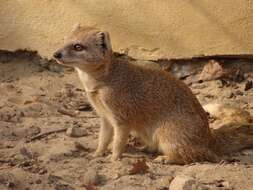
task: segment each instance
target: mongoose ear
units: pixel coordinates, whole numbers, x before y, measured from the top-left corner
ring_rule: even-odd
[[[105,31],[100,31],[102,32],[98,32],[97,35],[99,43],[101,47],[105,54],[106,51],[112,51],[110,39],[109,33]]]
[[[72,29],[68,35],[64,37],[64,41],[65,41],[70,37],[73,35],[74,35],[75,32],[81,28],[81,27],[80,23],[76,23],[72,28]]]
[[[80,23],[76,23],[73,27],[71,31],[71,33],[72,33],[81,28],[81,27]]]

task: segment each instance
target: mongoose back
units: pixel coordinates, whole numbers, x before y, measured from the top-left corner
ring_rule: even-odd
[[[156,158],[157,161],[164,160],[168,163],[175,164],[183,164],[201,161],[209,161],[214,162],[219,160],[219,156],[222,150],[218,150],[217,140],[213,135],[209,127],[207,116],[197,99],[190,90],[184,83],[170,75],[168,72],[157,69],[146,68],[132,64],[128,61],[114,56],[111,46],[110,38],[108,33],[95,28],[76,26],[63,47],[54,53],[54,58],[60,63],[75,68],[86,91],[88,99],[97,112],[101,119],[101,125],[98,146],[94,156],[103,156],[110,142],[113,141],[112,154],[111,160],[116,160],[120,158],[124,150],[130,132],[134,132],[145,144],[149,150],[158,152],[163,155]]]

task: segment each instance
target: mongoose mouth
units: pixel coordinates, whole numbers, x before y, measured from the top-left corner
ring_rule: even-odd
[[[58,64],[65,65],[72,64],[75,62],[70,62],[64,61],[63,56],[64,55],[60,52],[58,51],[53,54],[53,58],[55,59]]]
[[[67,62],[57,59],[55,59],[58,64],[66,66],[69,66],[72,67],[70,66],[76,62]]]
[[[55,59],[58,64],[65,65],[66,63],[61,60],[57,59]]]
[[[75,62],[68,62],[64,60],[62,54],[57,52],[56,51],[53,55],[53,58],[58,64],[65,65],[73,64]]]
[[[59,64],[65,64],[63,62],[57,59],[54,60]]]

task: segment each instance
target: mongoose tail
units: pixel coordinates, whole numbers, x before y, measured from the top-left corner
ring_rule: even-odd
[[[203,106],[204,110],[210,114],[213,117],[219,120],[221,120],[222,124],[219,128],[213,130],[213,135],[217,142],[217,145],[220,150],[222,154],[229,154],[237,152],[241,150],[253,147],[253,122],[252,124],[253,118],[249,112],[238,107],[222,103],[210,103]]]
[[[233,153],[249,148],[253,148],[253,124],[247,123],[244,124],[240,123],[229,123],[231,124],[226,124],[217,129],[212,130],[214,138],[216,139],[217,143],[222,154],[225,155]]]

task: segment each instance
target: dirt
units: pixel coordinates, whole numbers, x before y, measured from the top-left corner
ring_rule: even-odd
[[[222,163],[197,163],[181,166],[153,162],[155,155],[145,153],[139,150],[136,139],[131,138],[121,161],[111,162],[107,156],[100,158],[93,158],[92,155],[96,149],[99,127],[99,118],[89,105],[83,89],[75,72],[70,69],[59,68],[55,65],[49,67],[47,63],[37,58],[30,59],[21,57],[14,59],[1,59],[0,68],[0,190],[10,189],[25,190],[73,190],[86,189],[90,190],[101,189],[152,189],[162,190],[169,189],[169,185],[175,176],[183,174],[193,177],[207,189],[222,190],[253,190],[253,149],[245,150],[230,157],[230,161]],[[186,81],[203,105],[212,102],[226,102],[239,107],[253,114],[253,89],[245,89],[246,82],[253,79],[252,75],[248,74],[243,81],[233,83],[229,85],[219,80],[206,81],[199,83]],[[83,136],[74,138],[66,135],[65,130],[71,127],[76,127],[86,131]],[[218,124],[210,120],[210,124],[213,128]],[[49,134],[38,136],[38,135],[49,132]]]

